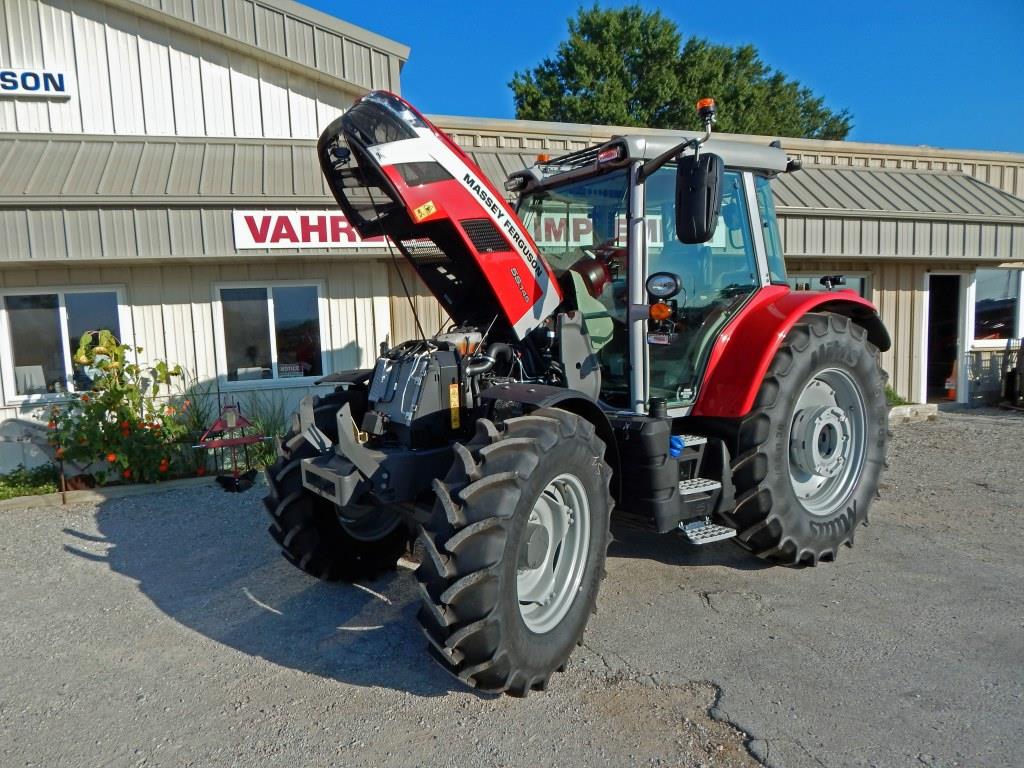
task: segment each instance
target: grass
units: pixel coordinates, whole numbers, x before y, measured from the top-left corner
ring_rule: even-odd
[[[57,492],[59,488],[59,470],[52,463],[29,469],[21,465],[12,472],[0,475],[0,500],[8,499],[22,496],[37,495]]]
[[[891,386],[887,386],[885,392],[887,402],[890,407],[911,404],[899,395]]]

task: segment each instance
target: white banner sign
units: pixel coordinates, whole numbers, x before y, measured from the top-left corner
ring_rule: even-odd
[[[595,245],[593,221],[587,213],[571,212],[567,214],[546,213],[534,220],[531,233],[538,246],[551,248],[590,247]],[[649,215],[646,222],[648,247],[659,248],[663,247],[663,233],[661,216]],[[615,242],[626,245],[628,225],[625,216],[617,216]]]
[[[0,97],[56,99],[69,99],[74,93],[74,78],[72,74],[65,72],[36,69],[14,69],[0,68]]]
[[[362,239],[341,212],[335,209],[322,211],[240,210],[233,211],[233,226],[235,246],[237,250],[256,249],[314,249],[333,248],[386,247],[385,237]]]

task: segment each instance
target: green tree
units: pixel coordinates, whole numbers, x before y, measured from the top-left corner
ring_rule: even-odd
[[[720,106],[717,129],[730,132],[832,139],[844,139],[853,125],[848,110],[834,112],[825,105],[824,98],[765,64],[753,46],[728,47],[691,36],[684,44],[676,24],[657,11],[647,12],[638,6],[604,10],[596,5],[568,19],[569,38],[561,43],[554,58],[546,58],[531,70],[515,73],[511,83],[518,118],[540,120],[685,129],[700,129],[693,105],[699,97],[712,96]]]

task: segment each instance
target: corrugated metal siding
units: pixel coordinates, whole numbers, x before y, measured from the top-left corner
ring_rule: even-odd
[[[829,255],[841,255],[850,257],[909,258],[940,260],[969,258],[1000,262],[1009,261],[1024,261],[1024,223],[1006,224],[931,220],[923,222],[903,219],[839,219],[792,209],[779,210],[779,220],[783,236],[783,247],[787,258],[818,257]]]
[[[176,202],[166,197],[199,199],[219,196],[268,197],[277,202],[283,197],[308,196],[314,202],[328,204],[312,142],[272,140],[226,142],[164,138],[130,139],[103,139],[0,134],[0,206],[30,202],[66,203],[72,200],[97,204],[115,198],[155,198],[148,202]]]
[[[286,263],[147,266],[92,267],[57,267],[0,271],[0,288],[36,288],[42,290],[103,284],[122,286],[131,309],[131,334],[135,343],[144,347],[146,359],[164,358],[180,364],[201,381],[216,381],[217,367],[213,330],[213,286],[219,282],[301,280],[320,283],[327,302],[328,327],[321,329],[329,371],[371,366],[376,356],[378,343],[392,334],[389,305],[390,288],[388,269],[384,264],[362,261],[331,262],[292,260]],[[5,407],[0,400],[0,421],[33,414],[40,406]],[[306,389],[288,390],[286,395],[293,406]],[[0,448],[0,472],[5,468],[6,455]],[[238,390],[232,390],[229,396],[238,398]]]
[[[782,140],[784,148],[791,156],[811,165],[859,168],[883,168],[962,173],[1024,199],[1024,154],[952,150],[908,146],[867,144],[854,142],[787,138]],[[637,132],[636,128],[617,126],[600,126],[442,116],[428,116],[440,127],[447,131],[463,146],[469,149],[491,147],[537,152],[555,153],[583,148],[618,134]],[[722,134],[723,138],[767,142],[772,137],[756,137]]]
[[[301,16],[303,9],[290,4],[280,5],[272,0],[253,1],[247,0],[131,0],[138,5],[160,11],[194,24],[216,34],[225,35],[245,44],[257,46],[269,53],[312,68],[320,58],[320,50],[340,49],[347,43],[371,50],[376,55],[400,65],[408,58],[408,50],[405,46],[338,20]],[[386,74],[382,78],[373,80],[371,87],[398,90],[398,82]],[[339,62],[340,66],[324,71],[338,78],[345,78],[346,62]],[[390,64],[383,68],[390,71]]]
[[[270,207],[334,207],[318,168],[313,142],[288,140],[240,140],[88,138],[0,135],[0,206],[37,206],[64,210],[69,204],[104,205],[109,219],[118,209],[173,206],[184,225],[176,242],[194,244],[196,251],[176,247],[174,253],[195,257],[227,255],[222,238],[202,238],[203,225],[230,236],[229,208],[250,205]],[[1002,262],[1024,260],[1024,202],[967,176],[944,173],[814,168],[775,181],[785,251],[790,258],[817,258],[829,256],[947,260],[968,258]],[[499,179],[533,161],[527,152],[477,149],[470,153],[491,179]],[[54,238],[32,239],[32,251],[0,255],[8,260],[64,258]],[[136,233],[111,240],[119,247],[96,258],[123,258],[122,242],[146,236]],[[196,209],[224,209],[199,224]],[[66,181],[51,170],[68,168]],[[69,250],[80,254],[78,243],[70,243]]]
[[[65,101],[0,100],[0,132],[143,135],[289,137],[315,139],[325,120],[349,105],[362,87],[396,88],[389,64],[391,54],[372,50],[382,63],[374,70],[370,65],[370,48],[363,46],[358,70],[365,75],[354,85],[318,83],[260,58],[204,41],[155,19],[142,18],[97,0],[80,0],[59,8],[38,0],[4,0],[0,17],[0,65],[16,67],[48,66],[77,72],[77,95]],[[313,25],[258,3],[225,1],[226,14],[210,10],[222,3],[185,1],[178,7],[164,7],[163,11],[257,46],[256,11],[260,22],[258,47],[315,69],[315,38]],[[326,46],[328,39],[342,50],[342,39],[330,31],[320,30]]]
[[[391,326],[393,335],[392,344],[422,337],[416,325],[416,315],[423,328],[423,332],[429,335],[449,324],[450,319],[410,265],[402,263],[398,265],[388,264],[387,273],[390,286],[390,306]]]
[[[1024,201],[978,180],[960,173],[819,167],[808,167],[799,172],[784,174],[776,178],[772,184],[778,208],[846,211],[857,214],[872,212],[913,214],[920,213],[959,216],[1011,217],[1024,218]]]

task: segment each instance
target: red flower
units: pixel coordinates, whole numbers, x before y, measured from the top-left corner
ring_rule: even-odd
[[[131,478],[132,474],[132,472],[130,468],[126,468],[122,473],[123,477],[127,479]]]
[[[117,457],[116,453],[111,452],[107,454],[106,459],[109,463],[113,463],[117,461]]]
[[[122,430],[128,430],[130,426],[130,425],[129,421],[125,420],[124,420],[120,422],[120,426]]]
[[[82,402],[86,403],[90,401],[90,399],[89,395],[82,395],[81,400]]]
[[[56,429],[56,422],[52,420],[48,422],[48,428],[52,430],[52,429]]]
[[[197,476],[201,476],[199,477],[205,476],[206,472],[206,468],[204,467],[199,467],[196,471]]]

